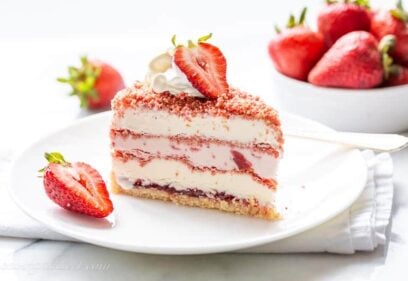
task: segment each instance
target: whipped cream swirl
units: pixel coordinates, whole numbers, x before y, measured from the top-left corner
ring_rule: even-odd
[[[183,93],[193,97],[204,97],[190,82],[187,78],[185,74],[180,70],[174,62],[173,55],[167,52],[153,59],[149,65],[150,70],[146,77],[146,81],[150,87],[154,92],[161,93],[166,91],[174,95],[177,95]]]

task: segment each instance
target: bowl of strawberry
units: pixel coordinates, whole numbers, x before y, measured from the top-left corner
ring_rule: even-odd
[[[390,10],[382,9],[377,10],[370,7],[368,0],[349,0],[337,1],[329,0],[318,12],[316,31],[305,24],[306,9],[302,10],[299,18],[291,15],[285,28],[276,28],[277,35],[269,42],[268,49],[273,65],[274,93],[280,108],[324,123],[338,130],[380,133],[407,131],[408,127],[408,111],[405,106],[408,102],[408,12],[404,10],[402,1],[398,1],[396,7]]]

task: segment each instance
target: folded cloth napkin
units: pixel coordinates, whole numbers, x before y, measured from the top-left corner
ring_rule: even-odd
[[[393,188],[392,176],[393,172],[392,160],[389,154],[384,153],[376,155],[371,151],[361,152],[366,159],[368,170],[368,181],[362,194],[350,208],[331,220],[315,228],[292,237],[282,240],[240,251],[240,252],[259,253],[327,252],[345,254],[351,254],[357,251],[371,251],[381,244],[385,244],[387,237],[387,226],[389,225],[392,206]],[[5,188],[12,155],[10,151],[0,150],[0,236],[20,237],[24,238],[58,240],[74,240],[54,232],[22,213],[14,204],[8,195]]]

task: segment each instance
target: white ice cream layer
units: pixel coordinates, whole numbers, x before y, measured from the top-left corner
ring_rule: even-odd
[[[238,117],[225,118],[217,116],[200,115],[192,117],[188,120],[175,114],[168,113],[167,111],[150,110],[146,110],[142,108],[137,108],[133,109],[128,109],[124,111],[123,117],[115,115],[112,125],[113,129],[127,129],[142,134],[149,134],[159,136],[197,136],[205,138],[212,138],[224,141],[229,141],[241,143],[254,143],[258,144],[262,143],[267,144],[278,150],[279,146],[277,140],[276,132],[264,122],[261,120],[249,120]]]
[[[178,190],[183,190],[196,188],[210,194],[214,194],[217,192],[224,192],[237,198],[246,199],[255,198],[262,204],[269,205],[274,203],[275,191],[253,180],[252,176],[245,174],[221,173],[213,174],[209,171],[193,171],[181,162],[174,160],[155,159],[140,167],[138,160],[129,160],[125,162],[117,159],[113,158],[113,171],[119,184],[124,188],[133,188],[133,184],[136,180],[141,179],[144,185],[155,184],[172,187]]]

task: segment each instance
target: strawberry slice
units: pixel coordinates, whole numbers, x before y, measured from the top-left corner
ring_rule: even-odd
[[[226,78],[226,59],[220,50],[216,46],[203,42],[199,41],[196,45],[190,41],[188,47],[180,45],[175,48],[174,61],[178,68],[185,74],[187,78],[194,87],[205,96],[209,98],[216,98],[221,94],[227,93],[229,88]]]
[[[50,199],[60,206],[68,210],[80,213],[97,218],[102,218],[108,216],[113,210],[113,206],[111,201],[104,181],[98,171],[86,163],[80,162],[70,163],[66,161],[61,154],[57,152],[47,153],[44,155],[49,162],[47,167],[42,170],[45,172],[43,180],[46,193]]]

